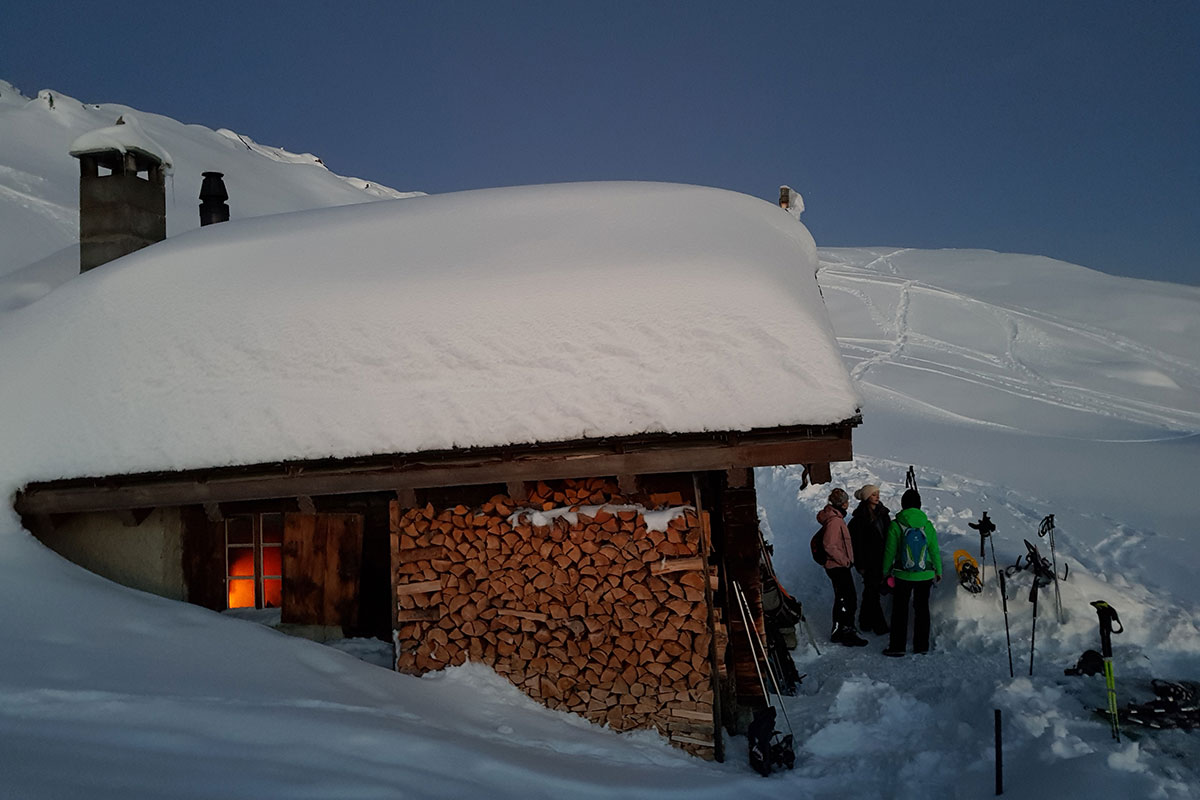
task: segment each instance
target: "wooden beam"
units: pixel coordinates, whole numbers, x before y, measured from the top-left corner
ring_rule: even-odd
[[[128,509],[118,509],[116,513],[121,522],[124,527],[137,527],[148,518],[153,511],[153,508],[130,508]]]
[[[743,488],[750,484],[751,480],[749,476],[750,469],[744,468],[731,468],[726,469],[727,483],[730,487],[737,488]]]
[[[527,452],[506,458],[497,454],[422,462],[416,456],[387,466],[356,466],[279,470],[266,465],[260,471],[244,468],[232,475],[213,470],[187,476],[166,474],[143,480],[108,478],[98,485],[79,485],[79,480],[63,485],[31,485],[18,495],[14,508],[23,515],[201,504],[219,514],[218,503],[303,496],[316,496],[450,486],[588,477],[721,470],[748,470],[761,466],[847,461],[853,457],[848,429],[843,436],[833,432],[819,437],[743,440],[735,445],[711,441],[670,443],[619,452],[598,448],[554,449]]]
[[[224,519],[219,503],[214,501],[207,501],[202,504],[209,521],[215,523],[223,521]]]

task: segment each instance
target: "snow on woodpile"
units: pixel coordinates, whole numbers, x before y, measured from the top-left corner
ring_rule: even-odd
[[[610,436],[835,423],[854,416],[860,402],[841,359],[814,275],[818,260],[811,235],[793,217],[765,201],[722,190],[668,184],[612,183],[493,189],[261,217],[193,230],[82,275],[3,319],[0,372],[21,377],[0,387],[0,410],[11,421],[5,465],[18,465],[23,474],[1,476],[10,486],[37,479]]]

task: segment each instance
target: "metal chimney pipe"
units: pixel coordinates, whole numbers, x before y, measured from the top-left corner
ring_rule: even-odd
[[[199,197],[201,201],[199,206],[200,222],[201,226],[228,221],[230,217],[230,210],[227,203],[228,193],[223,181],[223,173],[219,172],[207,171],[202,173],[203,179]]]

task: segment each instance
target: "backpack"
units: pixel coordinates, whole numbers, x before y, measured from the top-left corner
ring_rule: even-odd
[[[914,527],[904,529],[901,536],[900,549],[897,560],[899,568],[908,571],[924,571],[930,569],[928,555],[928,545],[926,535],[922,528]]]
[[[813,559],[818,564],[824,567],[829,559],[829,557],[823,545],[823,539],[822,530],[818,530],[813,536],[810,541],[810,547]]]

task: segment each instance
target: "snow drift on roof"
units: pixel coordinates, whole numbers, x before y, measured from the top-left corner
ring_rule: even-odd
[[[24,476],[1,476],[12,483],[61,477],[626,435],[837,423],[854,415],[859,401],[838,351],[814,275],[818,260],[811,235],[792,216],[764,201],[723,190],[667,184],[611,183],[493,189],[292,213],[210,226],[172,238],[82,275],[3,319],[0,371],[13,377],[0,388],[0,407],[8,420],[19,420],[5,464],[21,465]]]
[[[122,153],[129,151],[139,152],[156,159],[169,169],[172,165],[171,157],[162,146],[151,138],[142,127],[136,117],[129,115],[122,115],[115,125],[85,133],[76,139],[72,144],[69,151],[70,155],[78,157],[87,154],[115,150]]]

